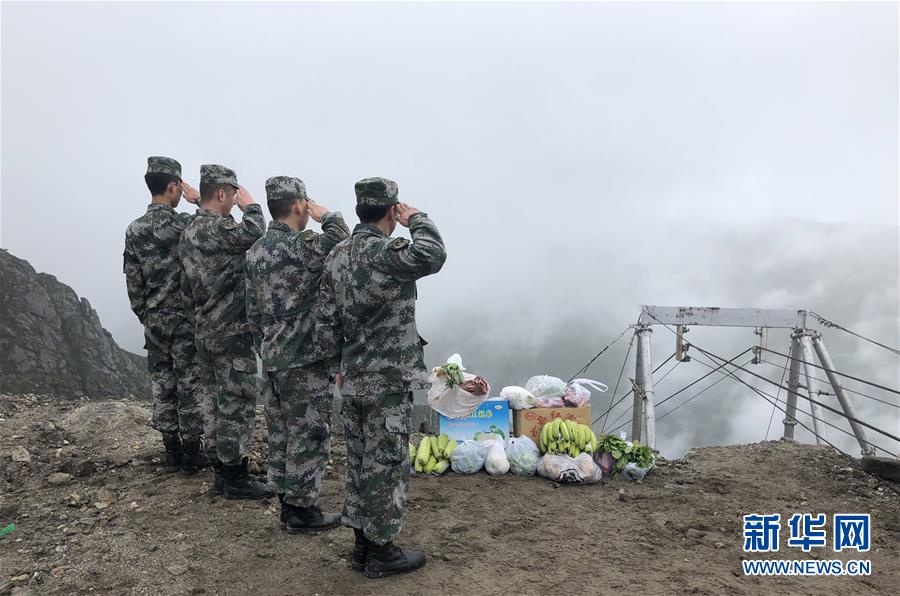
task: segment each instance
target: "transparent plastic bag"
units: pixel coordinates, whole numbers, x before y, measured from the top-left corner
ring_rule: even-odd
[[[620,473],[622,477],[632,480],[642,480],[652,467],[650,468],[640,468],[635,462],[627,463]]]
[[[536,399],[534,395],[524,388],[517,386],[507,386],[502,389],[500,393],[500,397],[507,400],[511,409],[518,410],[534,408]]]
[[[582,453],[575,458],[560,454],[547,454],[542,457],[536,469],[537,474],[550,480],[564,484],[569,483],[579,483],[592,484],[602,480],[601,470],[594,462],[589,453]]]
[[[507,458],[503,440],[498,440],[494,441],[492,446],[488,450],[485,460],[484,467],[489,474],[496,475],[502,475],[507,473],[510,469],[510,463]]]
[[[447,378],[439,373],[440,367],[433,369],[428,379],[431,385],[427,392],[427,402],[431,408],[449,418],[463,418],[478,408],[488,398],[489,392],[482,396],[477,396],[462,389],[457,385],[450,387]],[[459,365],[461,371],[465,371],[461,358],[458,354],[453,354],[446,363]],[[476,375],[462,372],[463,382],[468,382],[475,379]]]
[[[566,387],[566,383],[559,378],[545,375],[538,375],[529,379],[524,388],[531,393],[536,399],[547,398],[561,398],[565,395]]]
[[[486,455],[489,447],[493,445],[495,441],[470,441],[460,442],[450,455],[451,469],[455,472],[461,474],[471,474],[476,473],[481,470],[484,466]]]
[[[536,399],[535,404],[535,408],[559,408],[566,407],[563,397],[555,397],[551,398],[547,397],[548,398],[540,398]]]
[[[510,470],[513,474],[527,476],[535,475],[537,466],[540,460],[540,453],[536,444],[527,436],[511,438],[508,442],[506,453],[510,466]]]
[[[588,387],[592,388],[602,393],[607,391],[608,387],[601,382],[588,379],[576,379],[569,383],[566,387],[563,399],[566,406],[571,407],[581,407],[590,403],[591,392]]]

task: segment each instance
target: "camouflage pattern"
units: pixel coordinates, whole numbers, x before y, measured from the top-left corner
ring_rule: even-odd
[[[196,334],[198,338],[220,338],[250,332],[246,319],[244,265],[244,255],[248,248],[264,234],[265,224],[260,206],[256,203],[246,207],[241,223],[236,222],[230,214],[224,216],[200,207],[191,223],[183,232],[179,250],[183,268],[182,291],[187,307],[193,306],[193,312],[196,323]]]
[[[199,380],[198,364],[196,360],[193,330],[184,310],[180,285],[181,266],[178,254],[179,237],[191,219],[191,215],[175,212],[172,207],[162,204],[151,204],[145,214],[130,224],[126,232],[123,269],[131,307],[144,326],[153,401],[153,427],[163,432],[180,432],[184,437],[200,435],[203,429],[201,408],[203,392]]]
[[[298,178],[286,176],[277,176],[268,178],[265,185],[267,200],[271,201],[276,200],[291,200],[302,199],[304,200],[308,198],[304,182]]]
[[[309,507],[317,503],[331,447],[331,431],[334,394],[334,371],[338,364],[324,361],[320,361],[309,365],[267,373],[266,408],[269,453],[268,474],[270,485],[277,493],[283,493],[288,504],[300,507]]]
[[[172,433],[178,432],[183,438],[200,436],[204,431],[203,395],[192,327],[187,318],[182,315],[156,310],[145,317],[145,347],[148,353],[148,369],[150,373],[153,399],[153,427],[161,432]]]
[[[239,189],[236,173],[233,170],[224,166],[216,164],[205,164],[201,166],[200,184],[229,184]]]
[[[183,268],[182,291],[186,305],[193,315],[203,391],[208,396],[205,433],[208,453],[226,464],[239,464],[252,430],[259,387],[253,341],[246,319],[244,265],[244,253],[264,232],[264,220],[259,205],[251,204],[246,207],[241,223],[237,223],[230,215],[221,215],[200,207],[191,224],[184,230],[179,248]]]
[[[323,325],[332,326],[343,340],[341,371],[344,377],[343,394],[393,393],[427,388],[427,377],[423,355],[424,340],[418,335],[415,320],[416,280],[440,270],[446,258],[445,246],[435,224],[422,212],[410,217],[410,232],[413,242],[402,238],[391,239],[373,224],[358,224],[354,229],[351,238],[337,245],[327,257],[320,290],[322,306],[319,312]]]
[[[362,530],[368,539],[381,545],[394,540],[401,530],[410,474],[408,459],[408,444],[411,430],[412,392],[362,395],[347,395],[343,396],[342,413],[347,451],[346,497],[342,515],[342,524]]]
[[[283,222],[270,222],[268,232],[250,248],[246,255],[246,298],[248,319],[266,371],[283,370],[312,363],[325,357],[338,355],[336,341],[325,336],[330,328],[317,328],[317,319],[312,311],[317,299],[325,258],[335,245],[349,237],[349,230],[340,213],[329,212],[322,219],[322,234],[307,230],[298,233]]]
[[[255,406],[260,390],[257,374],[257,366],[250,332],[234,336],[197,339],[197,352],[200,365],[201,382],[209,396],[205,423],[206,447],[209,457],[218,459],[226,464],[238,464],[246,453],[246,449],[252,433],[255,416]]]
[[[368,539],[380,544],[391,542],[401,529],[409,476],[408,445],[411,423],[412,389],[425,386],[426,373],[423,354],[424,342],[417,332],[415,320],[416,280],[440,270],[446,258],[445,246],[436,227],[425,213],[410,216],[411,243],[401,238],[392,240],[374,225],[360,224],[355,227],[351,238],[338,244],[327,257],[321,284],[319,315],[323,324],[331,326],[342,340],[341,370],[344,377],[342,414],[347,445],[347,479],[343,524],[362,530]],[[384,195],[396,192],[387,186]]]
[[[383,206],[392,205],[397,203],[398,187],[397,183],[391,180],[379,177],[362,179],[355,184],[355,192],[358,205]]]
[[[148,163],[147,174],[167,174],[180,179],[182,171],[180,163],[174,159],[162,156],[152,156],[147,159]]]

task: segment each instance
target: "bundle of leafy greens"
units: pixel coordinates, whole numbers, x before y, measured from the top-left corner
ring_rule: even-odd
[[[603,436],[598,442],[598,445],[595,451],[599,453],[608,452],[615,461],[614,472],[618,472],[622,470],[626,464],[633,462],[643,469],[647,469],[653,466],[655,462],[655,457],[649,446],[636,441],[630,444],[616,436],[611,434]]]
[[[454,363],[448,363],[439,367],[439,373],[446,377],[448,386],[451,387],[464,383],[463,375],[459,365]]]

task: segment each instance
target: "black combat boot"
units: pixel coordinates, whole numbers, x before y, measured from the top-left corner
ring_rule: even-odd
[[[181,439],[177,433],[172,433],[162,432],[163,439],[165,450],[165,471],[169,473],[174,473],[181,469],[183,456]]]
[[[184,475],[191,475],[195,474],[204,468],[210,465],[210,460],[203,451],[200,436],[190,436],[183,439],[182,443],[183,457],[182,455],[181,473]]]
[[[290,506],[284,502],[285,493],[279,493],[277,494],[280,505],[279,524],[282,530],[286,529],[286,522]]]
[[[368,551],[363,573],[369,578],[378,578],[396,574],[411,572],[425,565],[425,552],[412,550],[405,552],[391,542],[384,545],[380,545],[368,540]]]
[[[224,494],[227,499],[262,499],[274,497],[274,492],[269,490],[266,485],[251,478],[247,470],[248,461],[246,457],[238,464],[224,464]]]
[[[368,551],[368,542],[365,538],[363,530],[354,527],[355,541],[351,563],[351,567],[354,571],[363,572]]]
[[[286,529],[289,534],[295,534],[315,532],[330,530],[339,526],[341,521],[341,515],[332,513],[322,513],[317,505],[309,507],[301,507],[291,506],[287,503],[284,504],[290,507],[286,519]]]
[[[210,460],[214,471],[214,484],[213,486],[215,495],[224,495],[224,465],[217,457]]]

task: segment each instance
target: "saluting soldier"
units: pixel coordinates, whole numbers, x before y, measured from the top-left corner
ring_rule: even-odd
[[[248,316],[262,361],[266,386],[269,459],[267,475],[281,502],[280,525],[290,534],[331,529],[340,525],[340,513],[322,513],[317,502],[330,451],[335,375],[339,355],[337,342],[323,340],[316,328],[316,305],[325,258],[336,244],[349,237],[349,230],[340,213],[331,212],[308,197],[304,182],[296,177],[276,176],[266,181],[267,204],[272,220],[265,235],[252,246],[246,255]],[[322,234],[306,229],[310,219],[321,224]]]
[[[144,178],[151,195],[151,203],[144,214],[129,225],[126,232],[123,268],[131,307],[143,325],[153,400],[152,426],[161,432],[165,449],[165,468],[167,472],[181,471],[185,475],[193,474],[210,463],[201,449],[201,436],[203,432],[202,400],[192,325],[185,310],[181,292],[181,267],[178,249],[180,235],[192,219],[192,215],[174,211],[183,195],[191,203],[197,202],[198,192],[181,179],[181,164],[174,159],[162,156],[152,156],[147,159],[147,171]]]
[[[367,178],[356,183],[357,213],[361,223],[354,228],[351,238],[337,245],[327,258],[321,286],[323,323],[328,321],[343,338],[341,362],[344,428],[347,445],[346,496],[342,520],[356,532],[351,566],[371,578],[411,571],[425,564],[425,554],[420,551],[404,551],[393,543],[401,528],[410,471],[408,456],[413,390],[427,387],[423,351],[424,342],[418,334],[415,320],[416,280],[439,271],[446,259],[445,246],[435,224],[423,213],[398,200],[398,185],[385,178]],[[409,228],[412,241],[390,237],[398,223]]]
[[[184,276],[182,284],[187,303],[192,304],[202,380],[211,392],[206,423],[207,447],[216,472],[215,490],[230,499],[255,499],[271,497],[273,493],[248,475],[245,447],[252,431],[259,388],[252,336],[246,316],[244,259],[246,251],[264,232],[264,220],[261,210],[248,191],[239,185],[234,171],[224,165],[201,165],[199,210],[182,235],[180,247]],[[235,204],[244,212],[240,224],[232,218],[231,212]]]

